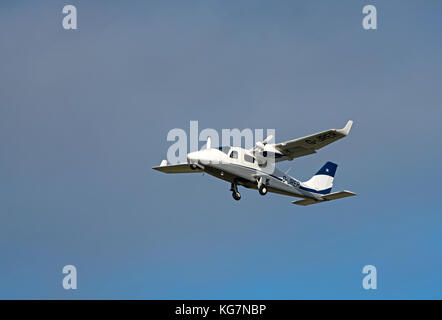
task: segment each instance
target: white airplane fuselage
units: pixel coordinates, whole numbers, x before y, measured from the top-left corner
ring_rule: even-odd
[[[211,148],[187,154],[187,160],[191,167],[200,169],[215,177],[231,182],[233,184],[241,185],[248,188],[259,189],[260,184],[264,184],[271,192],[300,197],[321,200],[321,194],[310,188],[304,183],[290,176],[276,168],[274,161],[270,160],[259,162],[253,154],[248,150],[238,147],[223,147],[228,149],[227,153],[218,149]]]

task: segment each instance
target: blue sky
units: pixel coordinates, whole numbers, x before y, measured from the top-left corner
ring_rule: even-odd
[[[0,298],[61,299],[95,298],[208,299],[341,299],[442,298],[440,167],[442,54],[440,37],[442,6],[440,1],[245,1],[1,1],[0,15]],[[350,189],[359,196],[306,208],[291,205],[292,198],[272,194],[262,198],[256,191],[243,190],[241,202],[232,200],[228,183],[201,174],[166,176],[150,169],[164,159],[170,143],[165,140],[170,128],[188,129],[190,120],[198,120],[201,128],[275,128],[278,142],[323,130],[343,126],[349,118],[355,121],[350,136],[314,154],[280,166],[298,179],[306,179],[328,160],[338,163],[334,189]],[[62,8],[67,3],[78,6],[78,31],[62,30]],[[362,6],[375,3],[378,11],[378,31],[362,30]],[[78,290],[69,291],[62,289],[62,268],[69,263],[78,268]],[[370,263],[378,267],[377,291],[362,290],[362,267]]]

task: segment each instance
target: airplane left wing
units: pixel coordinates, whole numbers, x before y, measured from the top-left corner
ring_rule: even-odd
[[[315,153],[319,149],[348,135],[350,131],[353,121],[349,120],[344,128],[340,129],[333,129],[325,131],[304,137],[276,144],[273,147],[282,154],[282,156],[276,157],[275,161],[289,160],[293,160],[295,158]]]
[[[179,164],[169,165],[167,164],[167,160],[163,160],[160,165],[160,166],[153,167],[152,169],[169,174],[186,173],[190,173],[203,172],[200,168],[195,169],[191,169],[189,164]]]

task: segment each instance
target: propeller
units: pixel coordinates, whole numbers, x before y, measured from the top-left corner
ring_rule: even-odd
[[[260,141],[256,142],[256,147],[259,149],[263,150],[265,145],[272,139],[273,139],[273,135],[270,135],[262,141]]]

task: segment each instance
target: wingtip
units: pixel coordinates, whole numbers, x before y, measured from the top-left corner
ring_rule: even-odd
[[[357,194],[351,191],[347,190],[342,190],[345,192],[351,195],[352,196],[356,196]]]
[[[348,135],[350,131],[353,124],[353,120],[349,120],[345,126],[344,128],[338,130],[338,131],[346,136]]]
[[[162,160],[159,166],[155,166],[151,168],[154,170],[161,171],[162,167],[167,166],[168,164],[167,160]]]

